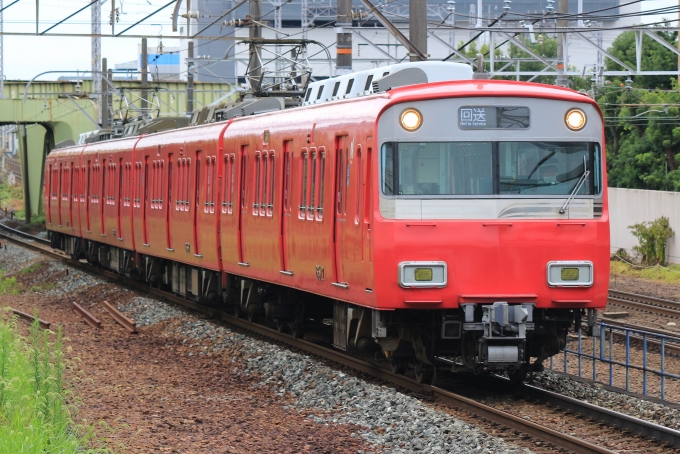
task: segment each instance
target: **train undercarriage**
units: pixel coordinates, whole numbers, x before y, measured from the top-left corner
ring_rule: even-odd
[[[440,310],[407,310],[381,311],[327,298],[290,288],[175,262],[88,240],[52,232],[51,245],[76,259],[85,259],[89,263],[141,281],[199,303],[222,308],[250,320],[272,324],[280,331],[285,331],[300,339],[308,329],[325,329],[332,338],[332,346],[358,355],[367,352],[388,361],[393,372],[404,373],[411,369],[419,382],[430,382],[436,379],[437,374],[446,371],[475,373],[506,372],[513,381],[522,381],[530,370],[541,370],[543,361],[561,351],[566,345],[568,330],[574,326],[580,326],[584,316],[589,326],[595,323],[593,311],[584,312],[572,309],[537,309],[534,303],[510,303],[503,301],[463,304],[458,309]]]

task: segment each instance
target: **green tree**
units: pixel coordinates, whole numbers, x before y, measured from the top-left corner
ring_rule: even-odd
[[[677,55],[669,51],[665,47],[648,36],[642,35],[642,49],[641,70],[673,71],[678,68]],[[620,34],[614,41],[608,52],[632,68],[636,68],[636,54],[635,31],[627,31]],[[634,87],[649,88],[671,89],[672,76],[631,76]],[[664,31],[660,26],[654,33],[673,46],[677,48],[677,32]],[[610,59],[605,59],[605,69],[613,71],[627,71],[622,66]],[[610,79],[613,85],[620,86],[627,77],[616,76]]]

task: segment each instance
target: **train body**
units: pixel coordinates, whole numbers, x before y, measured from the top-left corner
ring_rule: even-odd
[[[430,377],[443,357],[453,369],[479,371],[504,370],[520,375],[535,357],[538,364],[565,346],[567,330],[585,314],[605,307],[609,276],[609,232],[602,116],[594,101],[571,90],[537,84],[469,79],[409,85],[371,94],[170,131],[54,150],[46,160],[44,204],[53,246],[92,263],[163,286],[182,296],[211,304],[226,304],[251,317],[261,314],[299,337],[310,323],[333,322],[333,344],[340,349],[380,349],[396,370],[412,364],[420,380]]]

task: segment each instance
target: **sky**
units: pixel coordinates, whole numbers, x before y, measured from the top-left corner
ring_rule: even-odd
[[[89,70],[91,66],[90,37],[78,37],[36,36],[36,3],[40,1],[38,28],[41,32],[88,4],[90,0],[19,0],[20,1],[4,10],[4,31],[32,34],[28,36],[4,35],[4,73],[7,80],[28,80],[45,71],[68,71]],[[171,38],[178,35],[172,32],[171,17],[174,4],[172,4],[126,33],[150,36],[148,40],[149,51],[153,53],[161,40],[164,47],[179,47],[179,40]],[[120,20],[115,27],[117,34],[167,3],[169,0],[114,0],[121,11]],[[102,56],[107,58],[111,68],[114,64],[135,60],[141,38],[103,37],[102,42]],[[48,33],[89,33],[91,12],[87,9],[54,28]],[[641,9],[646,10],[678,5],[678,0],[643,0]],[[110,33],[109,16],[112,0],[106,0],[102,6],[102,33]],[[43,75],[40,80],[54,80],[62,74]],[[659,21],[662,17],[643,17],[645,23]],[[3,0],[5,7],[15,0]]]

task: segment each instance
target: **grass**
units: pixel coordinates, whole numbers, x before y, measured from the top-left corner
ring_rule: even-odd
[[[15,277],[9,277],[7,278],[3,277],[4,272],[0,271],[0,295],[11,294],[16,294],[20,293],[20,286],[17,282]]]
[[[21,271],[22,274],[28,274],[38,270],[40,267],[40,262],[36,262],[24,268]]]
[[[32,324],[28,338],[21,336],[18,331],[16,318],[0,318],[0,453],[52,453],[56,454],[83,453],[100,453],[111,452],[94,446],[97,442],[93,428],[85,424],[76,424],[73,417],[76,413],[73,396],[66,383],[65,376],[71,366],[64,357],[64,339],[60,327],[56,333],[41,329],[37,320]]]
[[[39,284],[31,286],[28,291],[31,292],[35,293],[47,291],[54,289],[57,285],[53,282],[43,282]]]
[[[680,284],[680,266],[676,265],[669,265],[665,267],[658,266],[650,267],[633,266],[618,260],[612,260],[610,263],[610,269],[612,274],[640,278],[656,282],[672,284]]]

